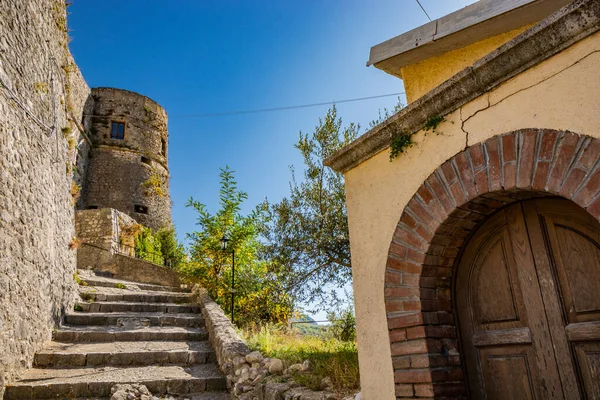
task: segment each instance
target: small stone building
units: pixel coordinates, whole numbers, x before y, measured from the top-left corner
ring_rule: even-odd
[[[484,0],[371,48],[370,64],[403,80],[409,105],[326,160],[325,164],[345,174],[362,390],[366,400],[385,400],[397,398],[556,399],[600,398],[600,141],[600,0]],[[391,148],[399,154],[391,161]]]

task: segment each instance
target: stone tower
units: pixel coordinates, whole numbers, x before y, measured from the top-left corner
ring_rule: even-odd
[[[160,228],[171,223],[171,204],[168,183],[168,145],[167,114],[159,104],[145,96],[126,90],[110,88],[93,88],[92,95],[94,105],[90,137],[92,144],[86,180],[83,192],[83,209],[114,208],[129,215],[142,225],[155,229]]]

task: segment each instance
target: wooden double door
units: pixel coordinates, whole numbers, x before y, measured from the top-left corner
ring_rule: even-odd
[[[467,245],[458,265],[455,290],[460,337],[470,395],[471,399],[600,399],[600,224],[587,213],[570,201],[559,199],[536,199],[513,204],[493,215],[479,228]]]

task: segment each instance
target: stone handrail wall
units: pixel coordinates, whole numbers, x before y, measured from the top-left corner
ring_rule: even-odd
[[[279,360],[265,358],[259,351],[252,352],[236,332],[234,326],[218,304],[210,297],[206,289],[195,286],[193,291],[199,302],[209,336],[209,340],[216,353],[217,362],[222,371],[226,375],[228,388],[232,399],[249,400],[282,400],[286,399],[305,400],[330,400],[339,398],[334,394],[326,391],[316,392],[292,382],[275,382],[265,378],[269,375],[281,375],[283,371],[283,363]]]

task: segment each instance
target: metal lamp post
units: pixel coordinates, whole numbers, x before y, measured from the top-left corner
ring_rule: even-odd
[[[236,250],[232,249],[232,271],[231,294],[231,319],[233,324],[234,322],[234,300],[235,292],[234,288],[235,282],[235,251]],[[222,251],[226,251],[228,246],[229,240],[226,236],[223,236],[220,240],[220,244]]]

